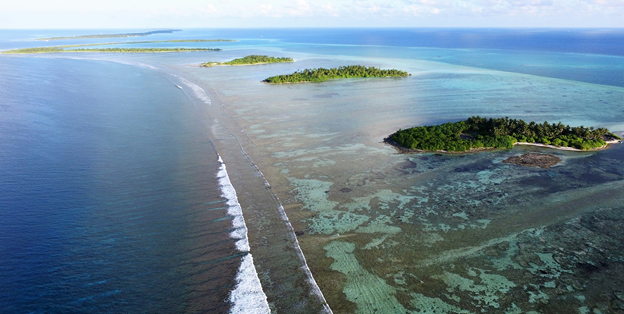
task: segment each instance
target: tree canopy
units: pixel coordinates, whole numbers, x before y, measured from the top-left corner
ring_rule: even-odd
[[[406,72],[394,69],[384,70],[377,68],[358,65],[353,66],[343,66],[336,68],[332,68],[328,69],[324,68],[306,69],[301,71],[297,71],[291,74],[285,75],[281,75],[270,77],[264,80],[264,82],[275,84],[305,82],[322,82],[329,79],[344,78],[375,77],[402,77],[410,75]]]
[[[506,118],[484,118],[476,116],[463,121],[446,123],[441,125],[416,127],[397,131],[388,138],[399,146],[409,149],[432,151],[444,150],[451,152],[458,152],[467,151],[473,148],[512,148],[516,142],[538,143],[566,147],[571,147],[584,150],[603,147],[608,139],[622,139],[605,128],[583,127],[571,127],[560,122],[550,124],[546,121],[543,123],[527,122],[520,120]]]

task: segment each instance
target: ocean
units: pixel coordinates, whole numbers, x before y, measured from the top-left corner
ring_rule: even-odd
[[[189,29],[137,38],[89,39],[42,42],[34,38],[99,33],[120,33],[137,30],[0,30],[0,50],[49,45],[147,40],[228,38],[238,42],[131,44],[123,47],[219,47],[224,51],[150,54],[74,53],[0,56],[0,290],[0,313],[162,312],[171,313],[576,313],[616,313],[624,309],[624,254],[623,172],[624,150],[620,145],[598,152],[570,152],[528,147],[455,156],[439,154],[399,154],[381,141],[399,128],[461,120],[473,115],[606,127],[621,135],[624,130],[624,31],[611,29]],[[316,84],[266,85],[260,80],[300,69],[354,64],[401,69],[413,74],[408,78],[335,80]],[[293,57],[296,62],[244,67],[198,68],[200,62],[229,60],[251,54]],[[501,163],[505,158],[532,151],[558,155],[564,162],[549,169],[527,168]]]
[[[167,78],[144,69],[109,62],[62,59],[20,58],[12,59],[2,58],[2,140],[2,176],[0,245],[3,255],[0,268],[2,287],[1,313],[153,312],[226,312],[230,307],[230,292],[245,293],[245,287],[237,287],[237,271],[246,267],[253,270],[243,218],[226,170],[211,142],[202,136],[204,108],[196,106]]]

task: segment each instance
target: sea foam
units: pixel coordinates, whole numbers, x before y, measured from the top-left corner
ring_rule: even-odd
[[[242,209],[238,201],[235,189],[232,185],[227,172],[226,167],[221,157],[219,156],[220,167],[217,175],[222,193],[222,197],[227,198],[228,211],[228,215],[233,216],[232,224],[234,229],[230,234],[230,237],[237,239],[236,246],[239,251],[248,253],[242,259],[236,278],[237,283],[235,289],[231,291],[229,301],[233,304],[230,313],[271,313],[270,309],[253,262],[253,258],[250,250],[246,225],[242,213]]]
[[[176,77],[185,85],[189,87],[193,92],[195,96],[206,104],[211,105],[211,100],[207,95],[203,88],[202,88],[195,84],[183,78],[176,75],[173,75]]]
[[[293,228],[277,195],[273,194],[274,197],[278,204],[278,209],[280,217],[291,233],[294,240],[293,246],[302,264],[301,267],[302,271],[306,274],[307,281],[311,288],[311,294],[315,296],[323,305],[322,309],[320,313],[327,314],[333,314],[333,312],[329,306],[323,294],[315,280],[310,270],[302,250],[301,249]],[[242,152],[249,161],[254,167],[256,171],[263,180],[265,187],[271,187],[268,181],[255,163],[254,164],[241,146]]]
[[[158,70],[160,69],[156,67],[149,64],[133,61],[122,60],[114,59],[99,57],[80,57],[70,56],[72,57],[64,56],[48,56],[48,58],[60,58],[76,60],[102,61],[114,62],[115,63],[134,66],[148,68],[154,70]]]
[[[253,261],[252,253],[248,253],[243,259],[236,278],[237,282],[236,288],[231,292],[229,301],[234,304],[230,313],[270,313],[266,296],[261,286]],[[227,173],[226,167],[220,155],[219,157],[220,167],[217,175],[222,192],[222,196],[227,198],[228,214],[234,217],[232,223],[235,230],[230,233],[231,237],[237,239],[236,246],[240,252],[249,252],[250,248],[247,233],[247,229],[236,193]],[[302,264],[301,269],[306,275],[307,281],[311,288],[311,294],[323,303],[322,314],[333,314],[312,274],[296,237],[292,226],[278,197],[273,195],[277,201],[280,217],[292,234],[294,241],[293,246]],[[182,83],[193,90],[194,95],[205,103],[210,105],[211,101],[203,89],[195,84],[174,74]],[[262,179],[265,186],[270,187],[268,181],[255,163],[253,163],[247,153],[241,148],[242,153],[254,167],[256,171]],[[215,126],[219,123],[216,119],[212,130],[213,134],[217,134]]]

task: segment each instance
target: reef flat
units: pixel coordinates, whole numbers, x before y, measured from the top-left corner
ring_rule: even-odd
[[[441,91],[439,80],[403,79],[348,80],[321,84],[301,84],[277,87],[255,84],[240,84],[241,74],[252,83],[258,75],[245,69],[213,69],[225,74],[218,79],[197,67],[184,67],[185,71],[204,76],[206,81],[215,82],[215,90],[228,90],[212,102],[226,104],[215,109],[236,122],[247,153],[263,172],[286,212],[315,279],[334,313],[431,313],[578,313],[582,310],[605,309],[598,296],[586,291],[587,276],[570,255],[582,248],[593,255],[588,261],[617,266],[583,241],[566,243],[548,242],[557,232],[544,226],[575,227],[574,219],[601,209],[621,209],[621,157],[624,147],[620,144],[598,153],[554,152],[566,162],[549,169],[522,167],[501,162],[507,158],[534,150],[528,146],[516,146],[514,150],[494,149],[475,154],[393,154],[393,149],[378,142],[400,124],[422,121],[421,125],[433,125],[466,102],[464,93],[455,97],[453,102],[439,101],[439,94],[453,94],[458,82]],[[476,104],[481,104],[494,95],[499,98],[515,94],[525,78],[500,73],[497,77],[483,76],[479,84],[482,93]],[[610,94],[587,84],[577,84],[587,103],[605,96],[613,103],[623,95],[617,88]],[[270,239],[264,232],[278,228],[253,210],[248,222],[266,229],[256,235],[263,241]],[[568,83],[531,81],[524,83],[543,84],[545,96],[560,88],[572,89]],[[421,99],[417,107],[412,100],[414,89],[420,94],[432,89],[430,98]],[[603,250],[609,244],[602,233],[592,235],[603,242],[590,242]],[[520,115],[502,104],[488,113],[490,117],[501,109]],[[606,292],[614,305],[618,288]],[[568,121],[576,120],[554,110],[552,114]],[[466,85],[477,78],[469,76],[463,79]],[[388,64],[386,68],[402,68],[401,64]],[[596,274],[592,285],[605,276]],[[470,118],[472,110],[461,115]],[[272,67],[253,69],[270,71]],[[605,120],[594,119],[606,126]],[[247,199],[255,207],[255,199]]]

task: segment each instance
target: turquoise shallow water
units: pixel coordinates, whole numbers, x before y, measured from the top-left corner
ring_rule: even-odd
[[[218,138],[214,143],[222,156],[238,152],[228,139],[233,135],[272,187],[248,185],[253,180],[238,174],[245,164],[228,165],[234,187],[245,186],[237,191],[250,233],[251,247],[259,277],[272,307],[278,310],[289,307],[270,293],[281,288],[274,271],[280,268],[279,259],[266,258],[288,250],[263,237],[262,232],[282,228],[284,222],[263,217],[262,206],[251,206],[260,194],[275,193],[288,216],[316,281],[334,313],[537,313],[616,313],[622,309],[622,236],[622,165],[624,150],[619,146],[601,152],[575,153],[527,147],[459,156],[435,154],[401,155],[381,141],[398,128],[460,120],[475,115],[609,127],[613,131],[624,132],[622,56],[614,48],[578,51],[568,45],[546,50],[541,36],[508,46],[468,42],[449,47],[447,40],[433,41],[399,29],[385,37],[362,30],[313,32],[244,30],[188,30],[172,36],[158,35],[144,40],[191,38],[233,38],[241,41],[220,45],[225,51],[205,53],[114,55],[94,54],[10,57],[3,60],[31,66],[34,62],[83,64],[74,57],[152,66],[168,76],[170,71],[203,89],[212,102],[205,119],[198,123],[193,139]],[[312,67],[331,67],[349,64],[361,64],[406,70],[413,76],[399,79],[351,79],[314,84],[268,85],[259,82],[266,77]],[[296,63],[243,67],[194,68],[199,62],[227,60],[250,54],[265,54],[295,57]],[[531,151],[556,153],[564,162],[549,169],[527,168],[501,163],[505,158]],[[196,106],[202,100],[183,83],[183,91]],[[503,35],[525,36],[507,29]],[[207,291],[214,287],[211,282],[202,282]],[[140,93],[151,94],[150,83]],[[300,268],[289,264],[288,273]],[[172,93],[179,90],[171,84]]]

